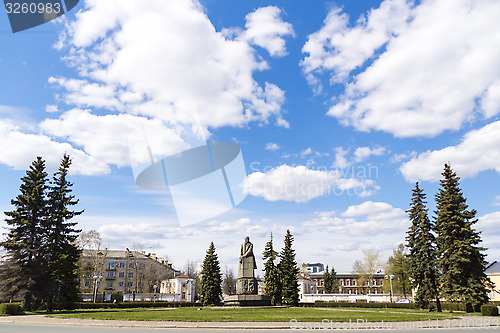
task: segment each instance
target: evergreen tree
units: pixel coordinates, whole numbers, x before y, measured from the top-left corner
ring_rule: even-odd
[[[468,313],[472,311],[472,304],[484,304],[488,302],[486,283],[491,284],[485,273],[485,255],[481,252],[487,250],[477,245],[481,242],[480,232],[474,230],[473,225],[477,222],[476,215],[476,210],[468,210],[468,206],[459,186],[459,178],[449,165],[445,163],[443,177],[440,183],[440,189],[436,196],[436,218],[435,231],[437,235],[436,240],[438,251],[438,266],[441,272],[439,283],[442,289],[441,293],[447,300],[465,302]]]
[[[263,253],[264,267],[264,273],[265,295],[270,296],[272,305],[281,305],[282,297],[282,292],[281,279],[280,272],[275,262],[277,258],[278,254],[273,248],[273,238],[271,233],[270,240],[266,243],[265,248]]]
[[[65,153],[58,170],[54,175],[48,195],[49,201],[49,217],[47,225],[47,232],[48,240],[46,249],[48,261],[48,268],[51,278],[51,296],[48,300],[48,310],[52,310],[52,307],[63,309],[71,308],[75,302],[79,300],[78,261],[82,251],[76,246],[76,241],[78,234],[81,230],[73,229],[78,223],[69,221],[73,218],[83,213],[83,211],[75,211],[68,209],[79,203],[71,193],[73,184],[67,180],[68,171],[71,164],[71,159]]]
[[[31,310],[37,307],[47,296],[45,286],[51,281],[47,275],[46,262],[43,249],[46,244],[46,235],[44,231],[47,217],[47,208],[46,191],[48,187],[47,182],[47,174],[45,170],[45,161],[39,156],[31,165],[25,176],[21,178],[20,194],[10,202],[16,208],[12,211],[4,212],[7,217],[6,222],[10,227],[7,239],[0,244],[8,253],[8,258],[2,270],[0,282],[3,291],[8,296],[24,295],[24,310]]]
[[[388,259],[387,266],[385,271],[386,275],[394,275],[393,288],[394,293],[398,294],[402,294],[405,299],[410,292],[410,288],[409,287],[410,283],[409,266],[409,259],[406,253],[406,249],[404,244],[399,244],[397,248],[393,251],[393,255]]]
[[[413,191],[410,208],[407,212],[412,223],[407,233],[406,241],[409,250],[408,257],[408,271],[409,275],[412,280],[412,287],[417,289],[415,297],[415,304],[420,308],[428,308],[431,301],[435,299],[438,311],[441,312],[441,307],[438,295],[438,285],[437,281],[438,275],[437,266],[437,257],[435,243],[435,238],[432,232],[433,226],[428,217],[428,210],[426,207],[426,195],[417,182]]]
[[[332,286],[332,282],[331,275],[330,275],[328,266],[327,264],[325,272],[323,276],[323,290],[325,294],[327,294],[331,293]]]
[[[333,293],[338,293],[338,281],[337,281],[335,269],[334,270],[333,266],[330,273],[329,269],[327,265],[324,275],[323,279],[324,281],[324,293],[332,294]]]
[[[282,291],[283,301],[285,304],[294,306],[298,304],[299,295],[298,294],[298,288],[297,275],[299,271],[295,258],[295,251],[292,249],[293,237],[288,229],[284,241],[284,247],[280,254],[281,262],[280,260],[279,268],[281,276],[282,286]]]
[[[213,305],[218,305],[221,303],[222,287],[221,289],[222,281],[222,275],[220,272],[220,266],[217,254],[215,252],[215,247],[213,241],[208,249],[206,255],[206,256],[202,265],[201,278],[201,289],[202,287],[201,295],[202,301],[204,306]]]

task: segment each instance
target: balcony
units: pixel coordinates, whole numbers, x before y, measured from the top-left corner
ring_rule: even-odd
[[[109,280],[114,280],[117,278],[114,276],[106,276],[106,278],[104,279]]]

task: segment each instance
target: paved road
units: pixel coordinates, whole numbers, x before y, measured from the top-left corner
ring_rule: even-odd
[[[0,323],[0,333],[7,333],[89,333],[143,333],[170,332],[193,333],[212,333],[220,331],[220,329],[206,329],[202,328],[198,329],[182,328],[137,328],[115,327],[75,326],[30,325],[20,324],[10,324]],[[235,329],[231,329],[229,333],[256,333],[271,332],[288,333],[292,332],[296,333],[301,332],[325,332],[325,330],[269,329]],[[461,332],[466,333],[478,333],[495,332],[499,327],[494,328],[479,328],[457,329],[447,329],[443,328],[437,329],[426,329],[422,332],[428,333],[432,332],[441,333]],[[405,333],[414,332],[410,330],[367,330],[363,329],[357,330],[342,330],[332,330],[332,332],[360,332],[358,333],[377,332]]]

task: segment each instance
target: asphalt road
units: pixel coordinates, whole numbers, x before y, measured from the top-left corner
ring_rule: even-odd
[[[116,333],[120,332],[129,333],[144,333],[167,332],[198,333],[212,333],[220,331],[227,331],[220,329],[212,329],[170,328],[134,328],[116,327],[76,326],[29,325],[15,324],[8,324],[2,323],[0,326],[0,333],[64,333],[68,332],[73,333]],[[317,329],[313,330],[297,329],[260,329],[256,330],[250,329],[231,329],[227,332],[234,333],[252,333],[275,332],[287,333],[292,332],[323,332],[327,331],[338,332],[374,332],[373,329],[366,330],[364,329],[357,330],[353,329],[337,329],[333,330]],[[434,332],[443,333],[452,332],[475,333],[500,331],[500,327],[490,327],[488,328],[459,328],[449,329],[445,328],[435,329],[426,329],[422,332]],[[376,332],[383,332],[404,333],[413,332],[413,330],[403,329],[391,329],[387,330],[376,330]]]

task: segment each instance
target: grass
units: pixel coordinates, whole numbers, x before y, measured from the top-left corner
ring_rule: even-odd
[[[351,308],[342,312],[337,309],[298,308],[282,308],[250,309],[240,308],[236,309],[212,308],[177,308],[165,310],[137,309],[114,309],[92,310],[83,310],[47,315],[57,317],[90,319],[113,320],[156,321],[208,322],[287,322],[293,319],[301,322],[308,321],[319,321],[326,319],[336,322],[343,322],[351,320],[363,319],[372,322],[381,322],[414,321],[457,318],[456,314],[440,314],[404,309],[381,309],[371,310]]]

